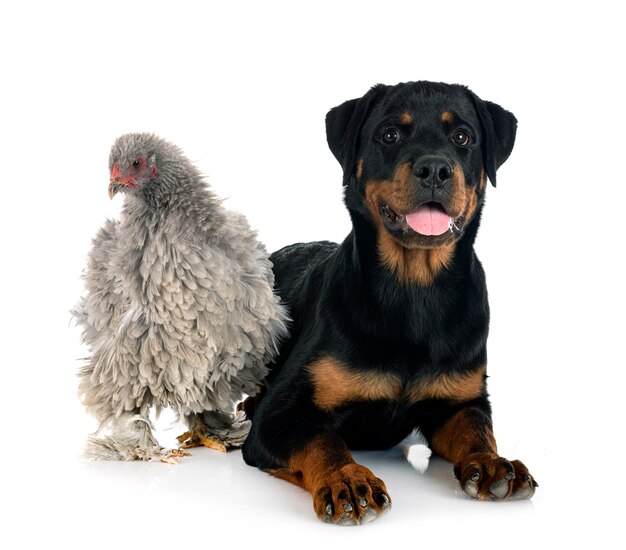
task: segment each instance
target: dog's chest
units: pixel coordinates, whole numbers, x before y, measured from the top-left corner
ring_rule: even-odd
[[[330,412],[351,403],[357,403],[389,400],[410,406],[421,401],[433,399],[460,402],[471,400],[480,396],[484,388],[485,372],[484,366],[461,373],[422,374],[415,377],[408,377],[392,372],[380,370],[364,370],[353,368],[332,357],[322,357],[307,367],[313,387],[313,401],[320,409]]]

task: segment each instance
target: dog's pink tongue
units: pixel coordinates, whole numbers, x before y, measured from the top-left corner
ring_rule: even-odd
[[[415,211],[405,216],[409,226],[416,232],[423,235],[440,235],[446,232],[449,227],[451,219],[445,212],[428,204],[423,204]]]

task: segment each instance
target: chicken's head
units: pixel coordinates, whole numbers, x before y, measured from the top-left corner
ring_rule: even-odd
[[[111,150],[109,161],[110,176],[109,195],[111,199],[120,191],[139,191],[150,185],[157,176],[157,156],[159,139],[149,134],[126,134],[117,139]]]

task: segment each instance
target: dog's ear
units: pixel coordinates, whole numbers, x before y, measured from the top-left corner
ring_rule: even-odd
[[[470,92],[473,101],[479,118],[483,140],[482,149],[484,165],[489,179],[494,187],[496,186],[496,171],[507,159],[512,151],[515,139],[517,126],[517,120],[513,114],[494,103],[480,99],[474,93]]]
[[[362,98],[350,100],[330,110],[326,117],[326,131],[329,148],[342,166],[344,174],[343,183],[347,185],[354,173],[360,135],[362,127],[378,98],[382,96],[387,86],[379,84],[371,88]]]

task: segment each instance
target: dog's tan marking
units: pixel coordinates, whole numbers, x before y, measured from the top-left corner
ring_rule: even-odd
[[[415,192],[413,188],[412,177],[413,179],[411,163],[405,163],[396,169],[391,180],[371,180],[366,182],[367,187],[365,191],[365,196],[366,204],[373,218],[382,224],[379,213],[380,203],[384,202],[396,211],[405,213],[409,211],[413,205]]]
[[[493,434],[491,421],[485,413],[477,409],[467,408],[460,411],[453,416],[442,426],[435,431],[431,440],[431,447],[438,454],[454,464],[459,463],[463,458],[471,453],[484,452],[496,455],[497,451],[496,441]]]
[[[457,188],[455,191],[455,196],[463,197],[464,204],[462,210],[466,225],[472,219],[476,211],[478,204],[478,188],[467,186],[464,174],[458,163],[454,165],[453,174]],[[484,181],[481,174],[481,180],[479,180],[479,187],[482,183],[484,186]]]
[[[450,204],[450,213],[454,219],[463,216],[465,225],[470,222],[476,212],[478,204],[478,189],[468,186],[463,171],[459,165],[455,163],[453,167],[453,175],[450,184],[454,186],[454,190]],[[481,175],[481,179],[478,184],[484,186],[484,180]]]
[[[323,410],[330,411],[350,402],[379,400],[383,399],[396,400],[406,399],[410,404],[429,399],[437,399],[461,402],[477,398],[483,393],[486,369],[484,365],[470,373],[456,374],[442,374],[435,377],[424,379],[406,388],[403,380],[397,375],[389,372],[360,370],[353,369],[337,359],[327,356],[319,359],[310,364],[307,369],[311,377],[314,389],[313,400],[316,405]]]
[[[399,377],[391,373],[353,370],[340,361],[331,357],[324,357],[317,360],[308,366],[314,389],[313,401],[320,408],[324,410],[331,410],[346,403],[353,401],[367,401],[385,399],[397,399],[402,395],[403,385]]]
[[[415,283],[424,287],[432,285],[438,274],[450,264],[456,247],[454,243],[431,249],[417,248],[407,248],[401,245],[385,228],[379,212],[381,201],[387,204],[395,211],[405,213],[409,212],[414,203],[414,195],[412,167],[411,163],[405,163],[397,168],[391,181],[385,180],[371,180],[366,183],[365,196],[365,201],[376,226],[378,238],[377,246],[381,263],[394,272],[402,284]],[[464,179],[458,183],[459,192],[463,193],[461,201],[464,197],[465,190]],[[461,206],[459,212],[463,212]]]
[[[453,164],[453,172],[451,180],[448,185],[452,185],[453,189],[452,198],[449,207],[450,211],[449,214],[455,219],[464,214],[465,212],[468,200],[468,192],[472,191],[466,187],[465,177],[462,168],[456,163]]]
[[[468,373],[458,374],[442,374],[435,377],[415,384],[408,389],[408,400],[412,403],[429,399],[440,399],[461,402],[477,398],[482,394],[484,387],[486,371],[486,367],[484,365],[473,371]]]
[[[484,169],[481,169],[481,172],[479,182],[479,191],[481,194],[484,190],[486,185],[486,179],[487,181],[486,175]]]
[[[389,234],[385,231],[379,231],[378,250],[382,263],[394,272],[402,284],[415,283],[423,287],[431,286],[441,271],[449,266],[455,250],[455,243],[443,246],[439,248],[427,249],[416,248],[412,249],[406,248],[401,245]]]
[[[478,199],[477,190],[468,188],[465,192],[469,195],[465,214],[465,219],[469,221],[472,219],[476,211],[478,204]]]
[[[356,169],[355,173],[357,181],[361,179],[363,171],[363,165],[364,161],[362,157],[361,159],[358,160]]]
[[[408,125],[412,123],[413,119],[412,115],[411,114],[407,112],[403,112],[400,116],[400,123],[404,125]]]
[[[453,112],[448,110],[449,111],[444,111],[441,116],[442,123],[443,122],[447,123],[451,123],[455,120],[455,116]]]
[[[328,469],[337,468],[354,462],[350,452],[342,441],[333,434],[320,434],[290,457],[287,467],[283,469],[269,470],[270,474],[311,491],[327,473]]]
[[[267,471],[272,475],[295,484],[311,493],[316,514],[322,520],[337,523],[348,519],[357,524],[373,511],[377,514],[384,512],[385,503],[391,503],[384,482],[376,477],[369,469],[356,463],[345,443],[339,436],[330,432],[322,432],[293,453],[288,460],[286,467]],[[349,504],[351,496],[355,499],[354,505]],[[366,504],[357,503],[356,498],[360,501],[365,500]]]

